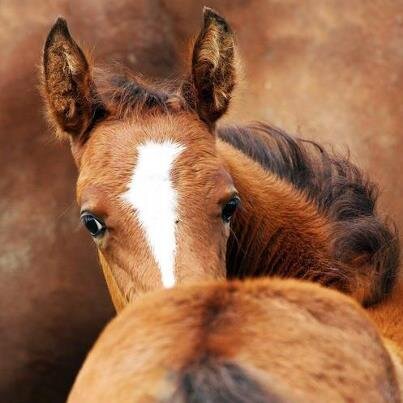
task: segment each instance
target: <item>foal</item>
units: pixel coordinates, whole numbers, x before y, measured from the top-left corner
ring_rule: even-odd
[[[68,401],[72,403],[91,402],[255,403],[272,402],[400,402],[403,384],[402,367],[394,351],[385,348],[377,332],[357,303],[339,293],[303,281],[262,279],[244,282],[214,283],[181,287],[150,293],[129,306],[108,325],[90,353],[75,382]]]
[[[114,304],[119,310],[138,293],[199,279],[272,275],[309,279],[352,295],[365,305],[375,304],[391,291],[396,276],[399,251],[397,237],[377,216],[374,210],[376,198],[375,189],[350,162],[330,155],[317,145],[294,138],[262,124],[247,127],[217,128],[215,123],[227,110],[236,81],[234,36],[227,21],[207,7],[204,11],[204,24],[194,46],[190,74],[179,82],[159,87],[130,74],[106,74],[92,68],[83,52],[70,35],[65,20],[59,19],[50,31],[45,45],[43,63],[43,90],[51,122],[59,134],[69,137],[73,156],[78,167],[77,199],[81,209],[81,219],[97,245],[102,266]],[[217,267],[227,268],[218,272]]]

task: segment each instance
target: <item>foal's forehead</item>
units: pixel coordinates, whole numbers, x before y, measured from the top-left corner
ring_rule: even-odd
[[[168,114],[152,115],[120,121],[108,121],[95,130],[88,143],[89,154],[99,154],[106,153],[112,156],[115,154],[121,155],[123,154],[136,153],[138,146],[142,145],[148,142],[160,143],[164,142],[179,143],[190,147],[196,151],[207,148],[212,149],[215,145],[214,136],[211,135],[205,125],[188,112],[177,116]]]
[[[155,116],[140,120],[106,122],[94,130],[89,139],[81,159],[80,174],[77,189],[80,197],[81,191],[88,185],[98,185],[108,192],[121,192],[127,184],[131,177],[134,169],[139,162],[149,170],[162,165],[169,165],[172,170],[178,163],[181,170],[186,170],[203,160],[203,167],[214,166],[216,162],[215,155],[215,142],[214,138],[203,124],[190,116]],[[205,164],[207,159],[210,164]]]

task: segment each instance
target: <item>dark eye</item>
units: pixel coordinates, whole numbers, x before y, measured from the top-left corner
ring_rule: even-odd
[[[235,212],[240,202],[240,200],[238,196],[234,196],[223,206],[222,211],[222,218],[225,223],[228,223]]]
[[[85,212],[81,214],[81,220],[82,222],[89,232],[93,237],[97,237],[101,235],[105,232],[106,227],[104,223],[101,220],[90,213],[86,212]]]

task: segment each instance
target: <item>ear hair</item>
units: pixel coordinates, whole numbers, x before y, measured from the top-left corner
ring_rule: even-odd
[[[192,60],[192,77],[190,83],[185,84],[183,88],[183,95],[189,102],[191,106],[195,106],[201,119],[211,126],[214,125],[215,121],[223,115],[227,109],[231,98],[231,94],[235,84],[235,49],[234,36],[230,27],[223,17],[219,15],[212,9],[204,7],[204,21],[202,29],[194,45]]]
[[[96,120],[105,115],[106,110],[98,98],[88,62],[83,52],[70,35],[66,21],[59,17],[49,33],[45,44],[43,56],[43,91],[51,123],[61,132],[69,134],[73,140],[79,139],[82,143],[87,139],[87,135]]]

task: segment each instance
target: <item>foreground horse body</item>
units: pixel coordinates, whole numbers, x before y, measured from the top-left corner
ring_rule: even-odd
[[[69,402],[214,402],[330,402],[353,401],[378,402],[400,402],[403,384],[402,368],[394,352],[385,348],[379,335],[357,303],[339,293],[316,285],[293,280],[255,280],[246,282],[216,283],[189,286],[150,293],[129,306],[107,326],[83,366],[70,395]]]
[[[270,274],[312,280],[350,294],[366,305],[375,304],[391,291],[394,284],[398,265],[398,243],[396,234],[377,216],[374,209],[376,198],[374,186],[365,180],[357,168],[347,161],[330,155],[317,145],[297,140],[266,126],[216,129],[216,121],[227,109],[235,81],[235,51],[233,34],[225,20],[210,9],[205,9],[204,24],[194,47],[191,75],[180,83],[158,89],[129,74],[105,76],[93,70],[81,50],[71,37],[65,22],[59,19],[49,34],[44,50],[44,92],[51,121],[61,135],[68,134],[79,171],[77,193],[83,221],[97,244],[102,265],[115,306],[120,309],[139,293],[188,281],[209,278],[259,276]],[[217,267],[223,268],[227,254],[227,270],[217,271]],[[232,236],[226,250],[231,221]],[[187,268],[177,272],[176,267]]]

